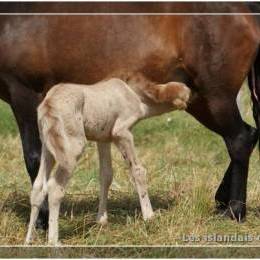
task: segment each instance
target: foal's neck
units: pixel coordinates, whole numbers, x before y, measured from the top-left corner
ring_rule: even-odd
[[[125,70],[121,70],[123,71],[118,71],[110,74],[108,78],[113,78],[111,77],[119,78],[125,82],[126,82],[129,87],[135,92],[140,99],[142,104],[141,105],[144,112],[144,114],[143,118],[146,118],[158,115],[169,112],[175,110],[172,104],[168,103],[162,103],[156,102],[156,97],[154,92],[149,90],[153,89],[153,86],[157,86],[155,85],[157,84],[148,79],[140,72],[132,72]]]

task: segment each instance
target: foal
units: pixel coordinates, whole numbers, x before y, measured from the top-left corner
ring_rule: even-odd
[[[102,81],[94,85],[58,84],[52,88],[38,108],[38,122],[42,145],[42,152],[40,168],[31,193],[31,214],[26,243],[30,243],[35,222],[38,215],[40,206],[48,194],[49,204],[49,225],[48,240],[49,244],[57,245],[58,239],[58,219],[60,204],[65,192],[65,188],[71,176],[76,163],[84,148],[86,139],[101,142],[113,142],[118,148],[122,154],[124,159],[128,161],[130,168],[130,174],[136,187],[139,197],[143,218],[148,219],[153,216],[153,212],[148,194],[146,180],[146,171],[139,162],[135,152],[133,137],[130,131],[131,127],[140,120],[167,111],[178,109],[185,109],[190,95],[190,91],[185,84],[175,82],[159,85],[150,86],[149,93],[150,98],[144,102],[139,95],[128,86],[124,81],[114,78],[107,81]],[[100,222],[106,221],[106,204],[104,212],[100,204],[99,211]],[[57,170],[54,175],[50,174],[56,160]],[[105,160],[100,151],[100,161]],[[105,183],[107,191],[110,183]],[[107,199],[101,197],[100,200]]]

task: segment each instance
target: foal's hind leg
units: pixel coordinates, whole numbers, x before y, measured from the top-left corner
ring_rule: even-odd
[[[27,234],[25,243],[28,244],[30,243],[32,239],[32,235],[36,220],[38,216],[40,208],[47,194],[47,181],[48,179],[54,164],[54,159],[53,157],[47,149],[43,146],[41,161],[39,172],[33,185],[32,191],[31,194],[31,209],[30,220]]]
[[[47,184],[48,189],[49,215],[49,225],[48,240],[48,244],[53,245],[58,245],[58,222],[60,207],[61,202],[65,194],[65,189],[76,165],[78,158],[82,154],[85,143],[85,139],[84,130],[79,128],[79,132],[74,136],[70,135],[68,139],[67,147],[69,147],[69,149],[64,150],[62,158],[56,158],[58,166],[57,170],[53,176],[49,180]]]
[[[109,188],[112,182],[113,176],[112,164],[111,157],[111,143],[107,143],[99,142],[97,143],[99,156],[100,172],[100,191],[99,206],[97,218],[97,222],[103,225],[107,223],[107,200]]]
[[[256,129],[250,126],[243,121],[238,110],[235,97],[221,96],[223,97],[215,97],[208,101],[206,106],[206,102],[201,102],[198,100],[189,107],[189,112],[195,116],[198,120],[209,128],[222,136],[226,144],[231,160],[230,164],[221,184],[216,194],[216,202],[221,204],[223,208],[227,209],[230,213],[232,218],[234,218],[240,221],[245,217],[246,211],[246,191],[248,170],[249,158],[257,139]]]
[[[61,202],[65,194],[65,188],[72,174],[73,169],[76,164],[76,160],[73,162],[69,162],[65,165],[58,165],[57,171],[56,172],[54,176],[50,178],[47,185],[48,186],[48,190],[49,214],[49,223],[48,240],[48,244],[56,246],[58,243],[58,222],[60,207]]]

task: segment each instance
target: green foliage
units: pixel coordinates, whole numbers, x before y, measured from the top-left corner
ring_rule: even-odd
[[[9,105],[1,101],[0,104],[0,135],[4,136],[9,135],[16,135],[18,132],[17,126],[15,122],[14,117],[10,108]]]

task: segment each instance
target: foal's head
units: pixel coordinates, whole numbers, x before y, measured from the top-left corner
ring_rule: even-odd
[[[191,91],[185,84],[177,82],[168,82],[170,83],[158,85],[158,101],[161,103],[172,103],[175,109],[186,109],[188,104],[189,98],[190,100]]]

